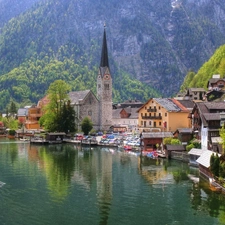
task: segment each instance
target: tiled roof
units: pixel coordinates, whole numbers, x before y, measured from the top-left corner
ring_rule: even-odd
[[[137,108],[126,107],[128,108],[120,109],[122,108],[114,109],[112,111],[112,118],[117,119],[121,118],[120,114],[122,110],[124,110],[128,113],[130,114],[130,115],[128,119],[138,119],[138,117]]]
[[[17,116],[27,116],[28,114],[28,109],[26,108],[20,108],[19,110],[18,108]]]
[[[192,109],[194,106],[194,102],[190,100],[176,100],[178,101],[184,106],[188,109]]]
[[[83,90],[85,91],[81,91],[69,92],[69,97],[71,101],[71,104],[80,103],[78,102],[84,100],[84,99],[90,91],[91,90]]]
[[[135,119],[137,118],[138,120],[138,115],[137,108],[131,108],[131,113],[130,118]]]
[[[174,103],[182,110],[180,111],[188,111],[188,109],[177,100],[175,99],[171,99],[173,102]]]
[[[205,92],[205,89],[203,88],[189,88],[188,90],[192,92]]]
[[[143,138],[162,138],[169,137],[173,137],[173,136],[172,132],[143,132],[142,135]]]
[[[193,129],[191,128],[179,128],[177,129],[179,133],[192,133],[193,131]]]
[[[216,153],[208,150],[204,150],[200,157],[195,161],[197,162],[201,165],[207,168],[211,167],[210,166],[210,158],[212,154],[215,154],[216,156]],[[219,156],[221,155],[219,154],[218,154]]]
[[[173,111],[178,112],[182,110],[171,100],[172,99],[167,98],[154,98],[154,100],[168,111]]]
[[[112,112],[112,117],[113,119],[117,119],[121,118],[120,115],[120,113],[122,109],[120,108],[118,109],[113,109]]]
[[[225,79],[219,78],[212,78],[209,80],[209,84],[218,82],[219,80],[223,80],[224,82]]]
[[[166,149],[169,151],[185,151],[186,150],[184,146],[182,145],[166,145]]]
[[[220,120],[220,113],[203,113],[203,117],[204,116],[206,121],[215,120]]]
[[[194,148],[192,148],[188,153],[189,155],[193,155],[200,156],[205,150]]]
[[[204,103],[207,109],[211,110],[212,109],[216,109],[214,110],[219,109],[224,109],[225,112],[225,102],[206,102]]]

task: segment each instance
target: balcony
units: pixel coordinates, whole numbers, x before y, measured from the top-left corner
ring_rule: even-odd
[[[162,118],[162,116],[142,116],[142,119],[148,119],[157,120],[161,120]]]
[[[147,112],[157,112],[157,109],[155,108],[151,109],[147,109]]]

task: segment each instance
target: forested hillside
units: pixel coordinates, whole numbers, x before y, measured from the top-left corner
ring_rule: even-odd
[[[211,58],[205,63],[203,65],[199,70],[197,73],[190,71],[189,72],[186,76],[184,80],[184,82],[181,87],[181,92],[185,92],[186,89],[190,87],[202,87],[206,89],[207,88],[207,84],[209,79],[213,77],[211,76],[215,74],[220,74],[220,77],[223,78],[225,74],[225,44],[217,49]]]
[[[17,2],[12,0],[0,1],[0,13],[4,5],[4,13],[0,15],[5,26],[1,25],[0,42],[0,110],[11,100],[18,102],[31,102],[36,103],[39,98],[43,96],[46,89],[53,80],[63,78],[72,84],[72,90],[87,89],[95,90],[95,80],[100,60],[101,46],[103,30],[103,24],[106,23],[110,67],[113,78],[114,96],[114,103],[130,98],[137,98],[144,101],[151,97],[162,96],[170,96],[178,92],[184,77],[188,70],[197,71],[205,61],[209,59],[217,47],[225,43],[225,8],[222,0],[213,1],[207,0],[198,1],[188,0],[184,1],[180,0],[154,0],[150,1],[146,0],[139,1],[133,0],[110,0],[106,1],[100,0],[29,0],[22,0],[13,5],[15,9],[11,11],[9,4]]]

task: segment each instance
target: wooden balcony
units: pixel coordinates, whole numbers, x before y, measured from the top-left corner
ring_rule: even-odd
[[[151,109],[147,109],[147,112],[157,112],[157,109],[155,108]]]
[[[148,120],[147,119],[157,120],[161,120],[162,118],[162,116],[142,116],[142,119]]]

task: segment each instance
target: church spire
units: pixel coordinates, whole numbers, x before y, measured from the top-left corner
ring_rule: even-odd
[[[107,42],[106,37],[106,32],[105,30],[106,26],[104,23],[104,31],[103,38],[102,49],[101,58],[100,67],[109,67],[108,58]]]

